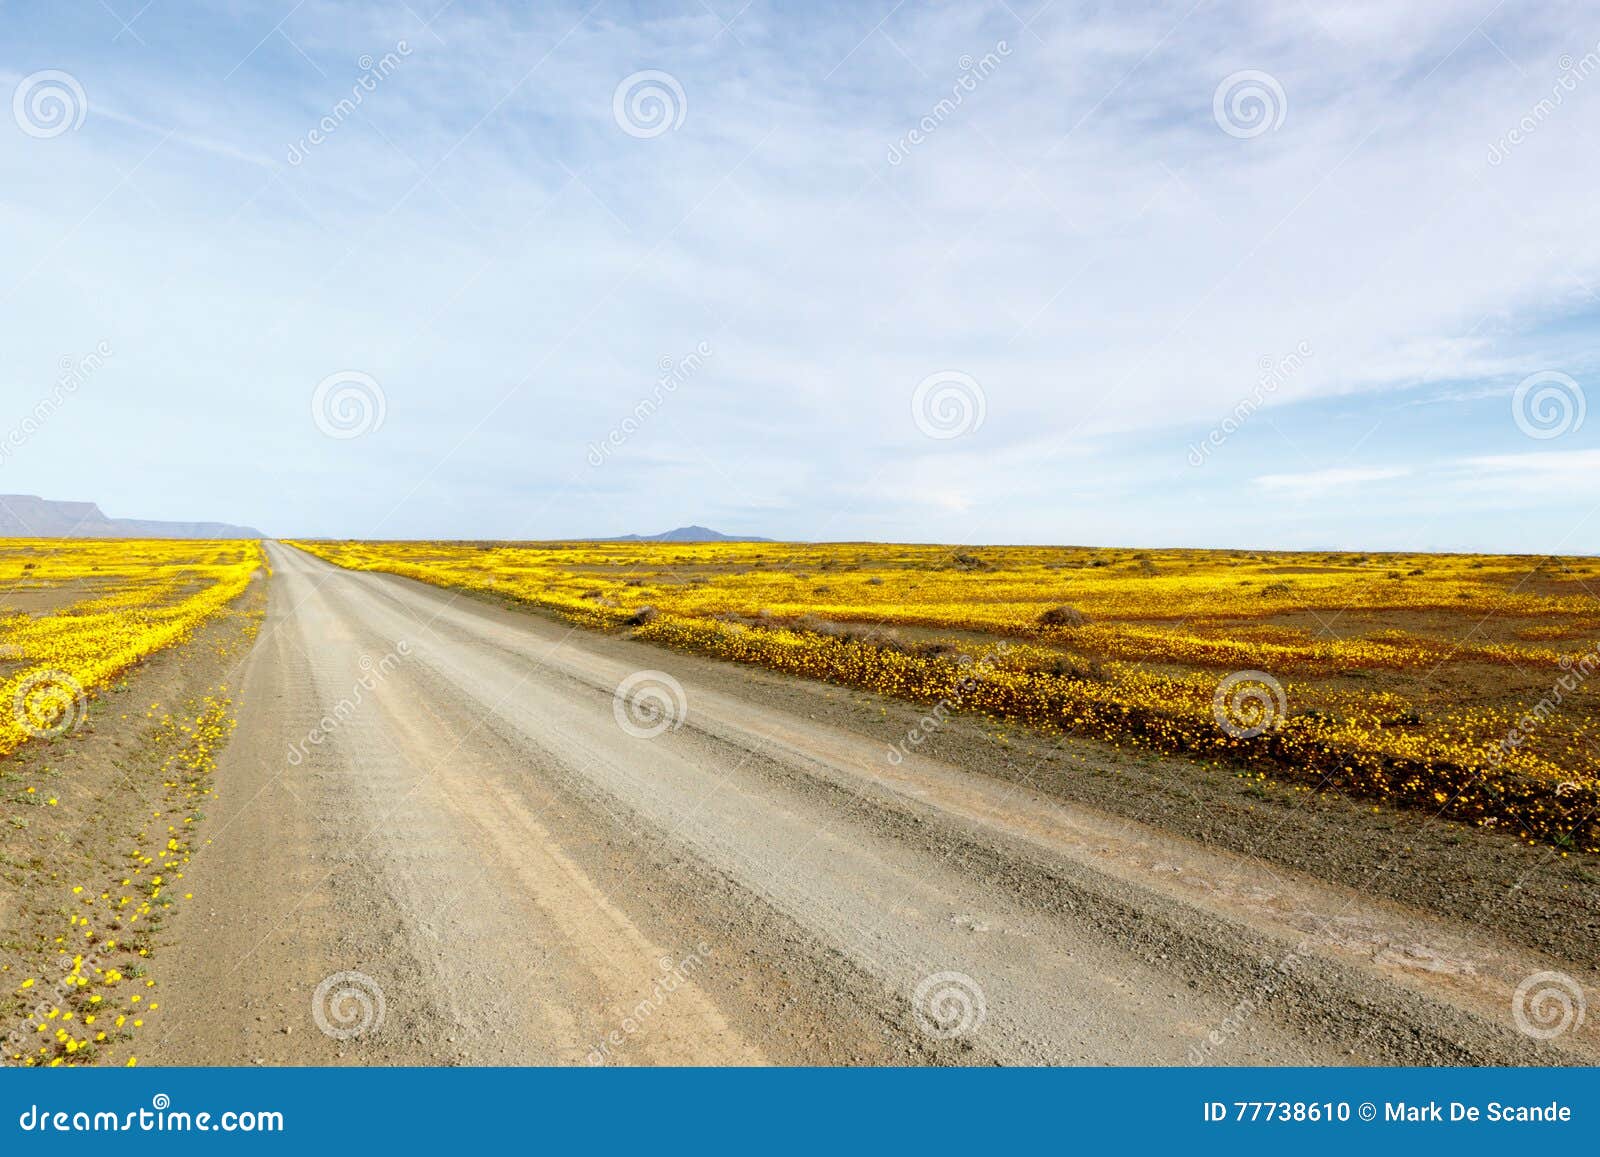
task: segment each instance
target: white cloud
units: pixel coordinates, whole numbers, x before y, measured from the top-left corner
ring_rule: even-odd
[[[1318,493],[1344,489],[1409,476],[1413,471],[1408,467],[1383,467],[1379,468],[1335,468],[1299,473],[1270,474],[1257,477],[1254,482],[1268,489]]]
[[[1461,464],[1467,472],[1456,484],[1464,489],[1541,497],[1574,496],[1582,498],[1588,507],[1600,503],[1600,448],[1568,451],[1540,451],[1516,454],[1482,456],[1465,459]]]

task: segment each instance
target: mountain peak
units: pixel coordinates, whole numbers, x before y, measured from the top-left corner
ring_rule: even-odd
[[[772,539],[754,536],[734,535],[726,534],[701,525],[690,525],[651,535],[628,534],[609,541],[698,542],[768,542]]]

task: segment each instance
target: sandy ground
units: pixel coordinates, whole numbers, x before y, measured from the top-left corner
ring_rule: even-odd
[[[242,672],[242,707],[189,882],[196,898],[175,913],[153,968],[167,996],[163,1034],[144,1043],[141,1063],[261,1064],[540,1063],[1594,1063],[1600,1056],[1599,1018],[1548,1041],[1517,1030],[1513,992],[1531,974],[1558,969],[1594,991],[1593,934],[1570,917],[1591,901],[1567,899],[1566,931],[1544,930],[1555,908],[1462,911],[1426,884],[1357,886],[1340,871],[1234,851],[1149,793],[1155,807],[1104,807],[1057,783],[1111,781],[1136,796],[1142,770],[1055,743],[1038,776],[962,758],[983,730],[964,721],[896,765],[885,757],[912,717],[905,705],[680,655],[388,576],[345,572],[275,543],[268,621]],[[1532,889],[1570,896],[1566,877],[1423,839],[1343,828],[1343,841],[1382,854],[1387,839],[1451,859],[1452,871],[1519,872]],[[679,723],[616,710],[616,687],[638,673],[684,707]],[[1328,810],[1304,816],[1309,840],[1326,837]],[[1252,812],[1234,831],[1285,820]],[[1240,810],[1235,786],[1214,814]],[[1184,793],[1222,791],[1196,778]]]

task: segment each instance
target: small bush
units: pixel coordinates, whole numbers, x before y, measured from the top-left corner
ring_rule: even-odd
[[[1085,615],[1075,607],[1063,604],[1047,609],[1040,615],[1038,620],[1041,625],[1056,627],[1080,627],[1088,621]]]
[[[1105,678],[1104,668],[1097,658],[1085,658],[1063,655],[1042,668],[1042,672],[1057,676],[1071,679],[1101,681]]]

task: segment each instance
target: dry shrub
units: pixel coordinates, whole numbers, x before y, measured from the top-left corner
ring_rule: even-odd
[[[1055,627],[1081,627],[1088,621],[1086,616],[1078,609],[1069,605],[1063,604],[1046,609],[1039,617],[1038,621],[1041,625]]]
[[[1064,654],[1038,669],[1043,673],[1071,679],[1101,681],[1106,677],[1101,663],[1097,658],[1073,656]]]

